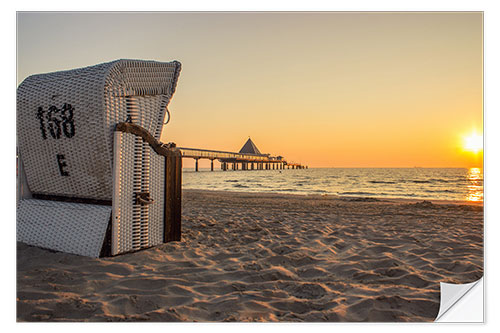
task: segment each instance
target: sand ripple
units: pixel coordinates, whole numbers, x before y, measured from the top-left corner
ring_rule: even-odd
[[[430,321],[436,317],[439,306],[439,282],[464,283],[475,281],[483,275],[483,219],[481,206],[362,200],[348,200],[281,195],[185,191],[183,198],[183,240],[135,253],[109,258],[93,259],[49,251],[18,243],[17,308],[19,321],[324,321]]]

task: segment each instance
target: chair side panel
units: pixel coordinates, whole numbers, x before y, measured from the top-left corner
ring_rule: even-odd
[[[163,157],[156,154],[142,138],[128,133],[114,132],[115,147],[115,155],[114,174],[115,182],[113,202],[112,231],[112,255],[139,250],[163,243],[164,187],[164,168]],[[146,205],[137,202],[136,193],[149,193],[154,202]]]
[[[155,201],[151,206],[149,219],[149,242],[151,246],[162,244],[164,239],[164,228],[165,182],[166,181],[165,174],[165,157],[157,154],[149,147],[151,156],[150,161],[151,165],[150,174],[150,182],[149,189],[151,196]]]

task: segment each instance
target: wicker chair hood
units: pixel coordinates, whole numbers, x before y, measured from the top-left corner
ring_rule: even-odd
[[[181,67],[179,61],[163,62],[136,60],[118,60],[84,68],[30,76],[17,88],[17,132],[19,152],[25,168],[27,182],[31,192],[38,194],[101,200],[112,200],[113,133],[117,123],[129,121],[144,128],[158,140],[160,139],[167,107],[175,91]]]

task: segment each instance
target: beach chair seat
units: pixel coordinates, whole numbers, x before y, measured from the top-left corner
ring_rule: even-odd
[[[168,112],[167,107],[175,91],[181,67],[179,61],[163,62],[136,60],[117,60],[108,63],[72,70],[30,76],[21,83],[17,90],[18,186],[17,240],[28,244],[60,251],[95,257],[105,254],[115,255],[149,247],[180,238],[180,183],[181,161],[180,152],[174,147],[167,147],[160,143],[164,120]]]

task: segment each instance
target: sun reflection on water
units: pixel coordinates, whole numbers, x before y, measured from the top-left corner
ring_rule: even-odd
[[[468,191],[466,201],[483,201],[483,175],[482,168],[476,168],[469,168],[467,176],[467,185]]]

